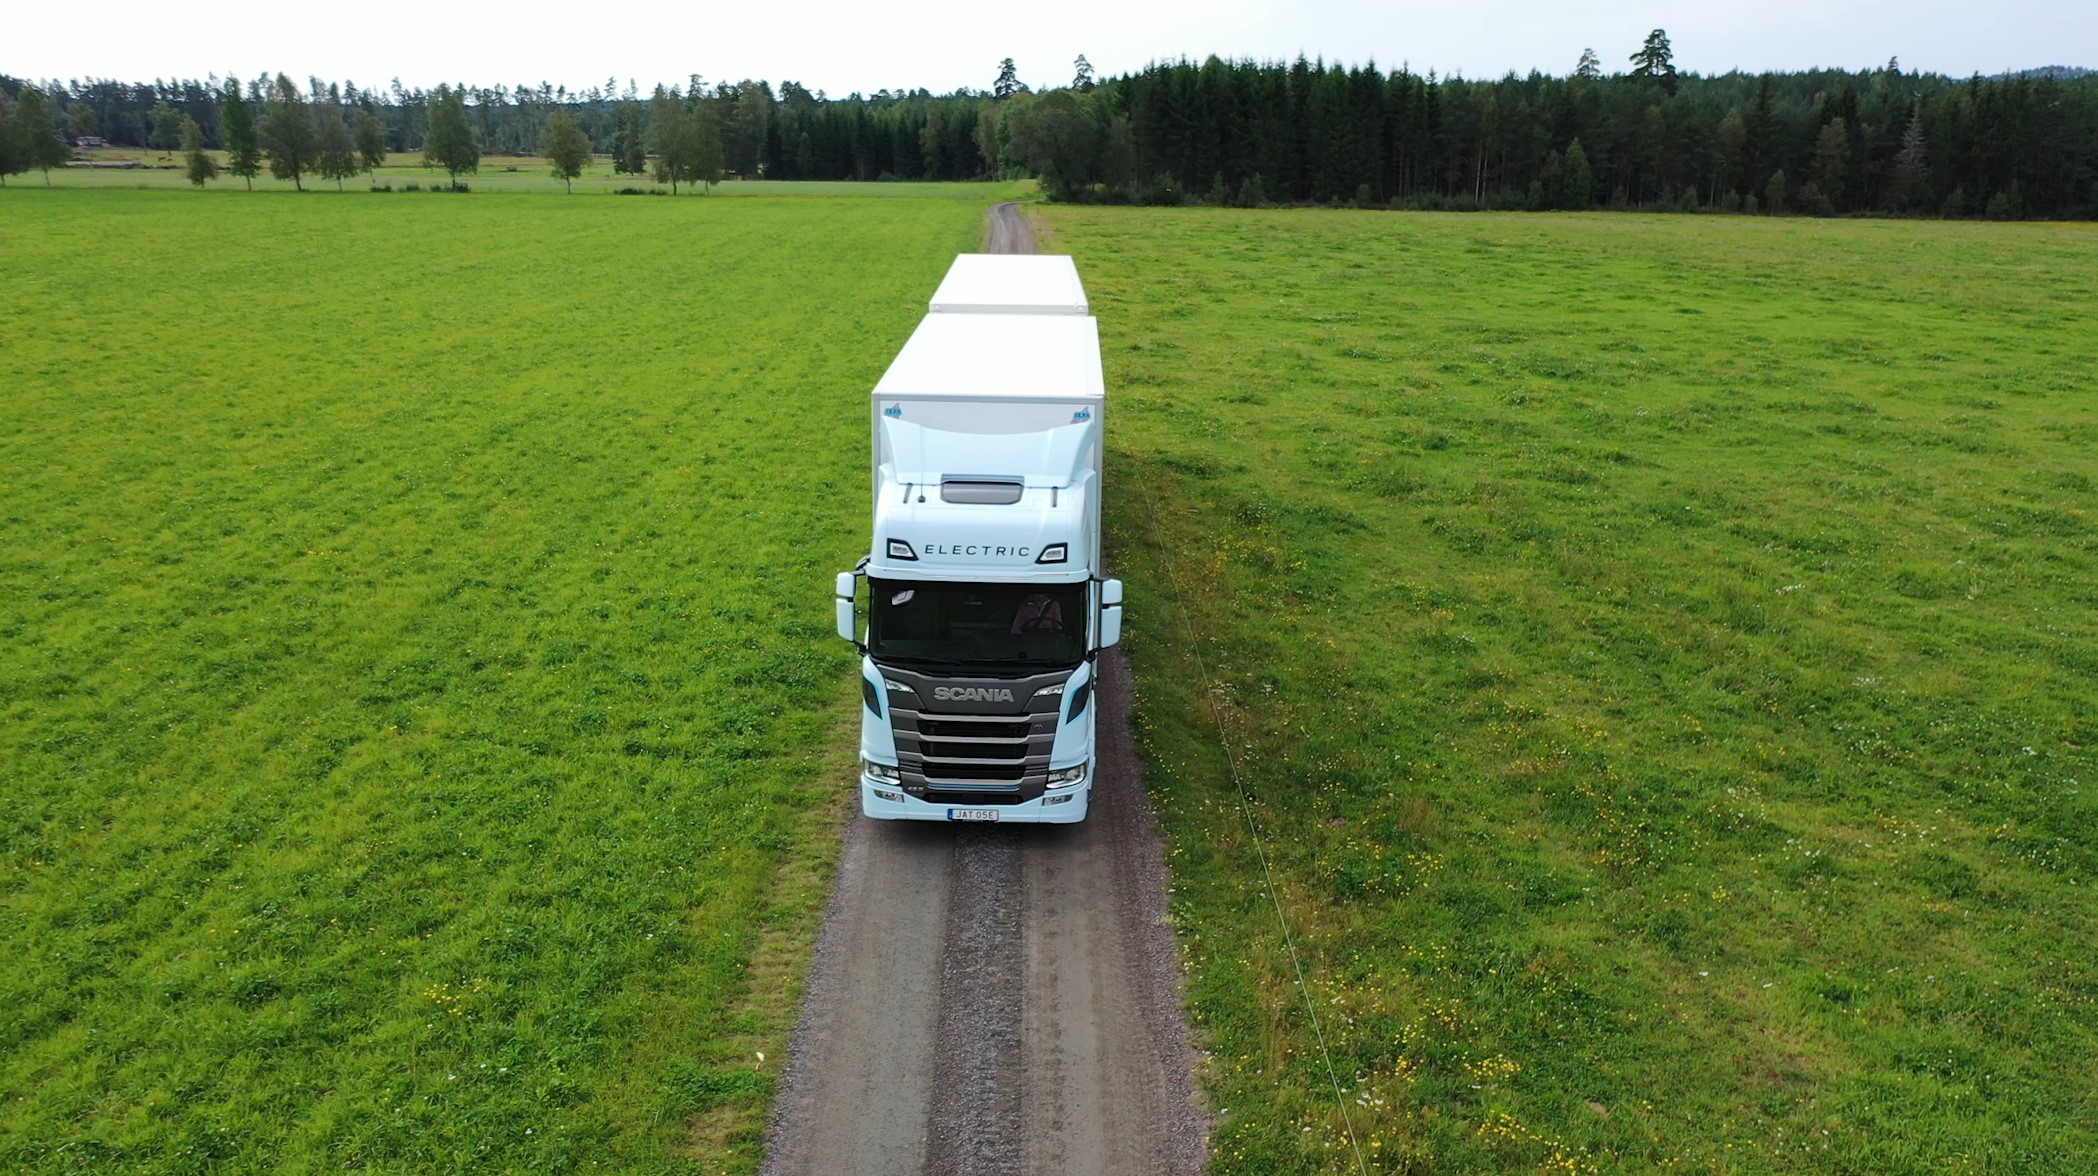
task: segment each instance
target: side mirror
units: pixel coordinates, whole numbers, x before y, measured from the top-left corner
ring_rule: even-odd
[[[858,644],[855,613],[856,576],[849,572],[837,573],[835,584],[836,631],[839,637],[851,643]]]
[[[1100,616],[1100,631],[1099,648],[1107,648],[1117,645],[1120,641],[1122,622],[1122,607],[1118,605],[1103,607]]]
[[[1120,606],[1123,602],[1123,583],[1118,579],[1108,579],[1102,582],[1102,602],[1104,606]]]

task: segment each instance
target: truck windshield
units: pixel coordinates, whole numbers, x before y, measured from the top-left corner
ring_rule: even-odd
[[[1087,592],[1085,584],[1020,585],[908,581],[872,579],[869,653],[877,659],[988,666],[1068,666],[1078,664],[1086,651]]]

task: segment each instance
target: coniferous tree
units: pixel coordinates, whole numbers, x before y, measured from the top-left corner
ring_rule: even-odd
[[[1590,80],[1596,80],[1602,77],[1600,60],[1593,48],[1583,48],[1574,72],[1575,77]]]
[[[195,186],[201,189],[207,181],[217,178],[219,168],[216,160],[203,149],[201,127],[192,117],[184,116],[182,121],[181,144],[185,157],[187,178]]]
[[[1849,137],[1843,121],[1837,117],[1823,126],[1817,137],[1811,182],[1818,188],[1819,195],[1836,208],[1842,205],[1851,166],[1851,149]]]
[[[1768,214],[1775,215],[1785,210],[1788,198],[1788,182],[1784,171],[1781,167],[1771,175],[1765,187],[1763,205]]]
[[[699,93],[688,97],[684,136],[687,142],[688,167],[687,178],[689,182],[701,185],[703,194],[710,194],[711,185],[722,181],[724,152],[720,126],[714,103]]]
[[[367,109],[359,107],[356,112],[355,144],[362,170],[372,176],[372,186],[376,189],[376,169],[385,165],[388,154],[383,128],[377,118]]]
[[[1080,54],[1074,61],[1074,78],[1070,88],[1088,94],[1095,88],[1094,69],[1084,54]]]
[[[580,175],[591,156],[591,143],[579,125],[567,113],[557,110],[550,116],[546,133],[542,142],[542,151],[550,161],[552,175],[562,179],[567,190],[572,194],[572,180]]]
[[[279,73],[266,100],[258,136],[272,173],[277,179],[293,179],[296,189],[303,191],[302,177],[315,163],[318,147],[317,132],[309,105],[304,101],[296,84],[286,75]]]
[[[1738,112],[1730,112],[1717,128],[1712,189],[1716,201],[1722,191],[1737,193],[1746,157],[1747,132],[1745,122]]]
[[[658,85],[650,103],[650,134],[655,155],[654,176],[657,182],[670,182],[674,196],[692,164],[691,151],[694,143],[688,129],[684,105],[675,91]]]
[[[1018,80],[1014,59],[1009,57],[1001,60],[997,77],[994,82],[992,93],[994,98],[1003,99],[1012,97],[1025,88]]]
[[[1665,30],[1656,28],[1647,37],[1641,49],[1629,58],[1635,67],[1631,72],[1633,77],[1655,82],[1671,96],[1677,92],[1679,80],[1672,58],[1672,50]]]
[[[2019,180],[2013,178],[2007,187],[1991,196],[1984,207],[1984,215],[1990,219],[2001,220],[2023,219],[2027,213]]]
[[[227,152],[226,170],[243,178],[251,191],[253,179],[260,169],[261,155],[253,113],[243,97],[239,81],[229,75],[221,105],[221,130]]]
[[[1751,190],[1765,183],[1776,154],[1778,128],[1774,108],[1774,97],[1768,74],[1759,77],[1744,123],[1746,138],[1746,166],[1743,182],[1745,188]]]
[[[1914,108],[1901,140],[1901,148],[1892,161],[1892,176],[1891,199],[1896,210],[1905,210],[1914,206],[1927,191],[1929,184],[1928,146],[1920,102]]]
[[[1636,141],[1636,171],[1633,204],[1649,202],[1662,196],[1666,185],[1667,137],[1666,120],[1658,104],[1649,105],[1641,121]]]
[[[767,83],[746,80],[732,86],[723,84],[711,102],[719,129],[725,171],[753,179],[760,174],[766,141],[773,119],[775,99]],[[688,103],[702,93],[696,84],[688,95]]]
[[[1580,142],[1577,138],[1569,145],[1565,158],[1565,206],[1576,210],[1588,208],[1593,201],[1594,189],[1594,177],[1592,167]]]
[[[428,100],[428,129],[424,142],[424,166],[441,168],[447,172],[452,188],[458,188],[458,175],[477,173],[481,149],[465,108],[463,91],[441,83]]]
[[[337,181],[339,192],[343,190],[344,181],[362,172],[362,161],[338,101],[332,99],[316,102],[315,119],[317,126],[316,149],[316,171],[325,179]]]
[[[646,145],[643,137],[640,106],[636,101],[628,100],[620,103],[617,112],[616,129],[612,144],[615,173],[641,175],[646,171]]]

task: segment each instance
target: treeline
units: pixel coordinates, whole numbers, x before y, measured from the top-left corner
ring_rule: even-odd
[[[1312,63],[1172,62],[1083,91],[1046,94],[1025,114],[1021,156],[1060,198],[1142,202],[1305,203],[1471,209],[1685,208],[1830,214],[1875,212],[1954,216],[2098,218],[2098,76],[1957,80],[1898,68],[1706,77],[1676,72],[1666,34],[1657,29],[1625,72],[1606,75],[1591,50],[1570,77],[1526,76],[1480,81]]]
[[[30,83],[0,76],[0,126],[19,127],[32,102],[35,122],[69,135],[173,152],[191,122],[203,148],[230,148],[225,116],[235,102],[260,110],[298,95],[324,127],[339,121],[395,152],[429,151],[433,113],[451,102],[461,110],[474,153],[542,154],[565,126],[622,172],[702,186],[725,176],[801,180],[952,180],[1034,173],[1054,199],[1158,203],[1307,204],[1466,209],[1614,208],[2021,217],[2098,217],[2098,75],[2060,69],[1960,80],[1898,68],[1704,76],[1677,72],[1666,33],[1656,29],[1621,70],[1607,73],[1593,50],[1564,78],[1536,73],[1487,81],[1314,62],[1178,61],[1099,81],[1081,56],[1069,85],[1034,94],[1006,60],[990,90],[912,91],[831,98],[793,82],[702,82],[644,93],[612,82],[580,92],[549,86],[372,89],[311,79],[303,91],[288,80]]]
[[[310,79],[302,94],[322,120],[333,111],[354,127],[361,115],[374,121],[388,150],[422,152],[431,131],[430,112],[441,91],[462,101],[478,147],[490,155],[541,154],[558,113],[575,122],[597,154],[611,155],[621,172],[650,173],[666,142],[675,156],[692,120],[711,124],[700,143],[682,145],[705,156],[719,151],[718,175],[797,180],[965,180],[995,176],[1001,164],[994,119],[1001,100],[1024,92],[1008,63],[992,91],[962,90],[939,97],[924,90],[832,99],[789,80],[778,87],[756,80],[708,84],[695,76],[683,87],[658,87],[649,94],[611,82],[579,92],[544,86],[405,88],[397,81],[384,89]],[[172,152],[180,148],[182,120],[195,121],[205,149],[229,149],[223,111],[230,93],[257,110],[280,92],[283,78],[266,75],[245,81],[189,80],[126,83],[104,80],[40,84],[0,75],[0,104],[18,107],[24,91],[35,90],[44,116],[70,141],[96,137],[114,145]]]

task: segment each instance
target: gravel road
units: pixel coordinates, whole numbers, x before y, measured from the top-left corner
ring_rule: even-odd
[[[1034,254],[1038,251],[1031,227],[1018,202],[1003,202],[992,206],[989,213],[991,231],[989,253]]]
[[[768,1136],[767,1174],[1173,1174],[1201,1172],[1206,1154],[1205,1122],[1196,1109],[1189,1029],[1179,999],[1177,958],[1167,916],[1163,859],[1129,725],[1130,675],[1119,650],[1108,650],[1100,662],[1099,756],[1089,819],[1078,826],[997,827],[871,822],[854,814],[846,828],[840,867]],[[992,252],[1037,252],[1031,229],[1017,204],[991,208]]]

